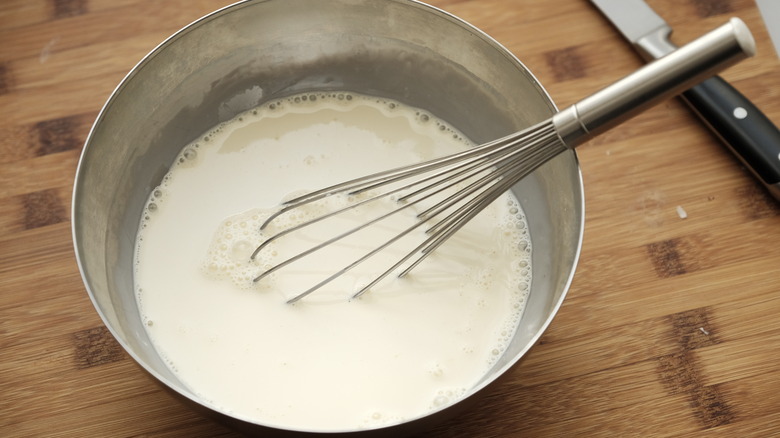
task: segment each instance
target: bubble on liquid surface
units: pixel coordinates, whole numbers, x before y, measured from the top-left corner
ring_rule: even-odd
[[[255,250],[264,240],[259,231],[262,223],[271,212],[254,210],[233,216],[223,220],[213,237],[212,241],[205,258],[201,265],[201,272],[210,277],[217,279],[229,279],[238,287],[244,289],[252,288],[254,279],[268,263],[267,258],[263,256],[252,259],[252,255]]]
[[[189,147],[191,148],[185,148],[185,149],[182,154],[182,157],[186,160],[193,160],[197,158],[197,152],[195,148]]]
[[[451,402],[450,401],[449,397],[443,395],[439,395],[435,397],[433,402],[433,406],[438,408],[443,407],[449,404]]]
[[[235,262],[243,262],[249,259],[255,247],[247,240],[242,240],[233,243],[231,249],[231,256]]]

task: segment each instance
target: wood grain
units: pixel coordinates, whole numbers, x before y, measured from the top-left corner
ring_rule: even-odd
[[[432,437],[588,436],[751,437],[780,436],[780,268],[780,208],[679,101],[662,104],[578,149],[586,190],[587,217],[581,262],[569,295],[555,321],[523,363],[474,410],[425,434]],[[72,183],[81,147],[98,110],[127,71],[161,40],[197,18],[230,3],[224,0],[5,0],[0,3],[0,321],[0,437],[68,436],[93,437],[151,436],[168,437],[237,436],[233,432],[178,403],[135,365],[103,326],[84,290],[73,254],[69,220]],[[437,0],[430,2],[465,19],[499,40],[533,71],[560,107],[567,105],[640,66],[642,61],[586,0]],[[648,0],[675,28],[674,40],[681,44],[737,15],[745,20],[756,36],[760,54],[722,74],[780,124],[780,66],[753,0]]]

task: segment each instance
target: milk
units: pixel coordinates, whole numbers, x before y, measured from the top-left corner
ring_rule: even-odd
[[[516,200],[509,193],[496,201],[404,278],[390,275],[357,300],[350,297],[423,237],[424,228],[409,234],[407,245],[386,250],[390,256],[368,261],[293,305],[285,302],[352,260],[384,239],[413,223],[415,207],[382,225],[368,228],[362,235],[330,245],[326,254],[316,253],[255,283],[254,278],[292,253],[328,237],[334,228],[366,221],[366,216],[397,205],[395,198],[381,199],[365,211],[348,213],[339,223],[316,225],[299,236],[279,239],[251,260],[251,252],[269,236],[324,208],[311,205],[277,219],[262,233],[259,227],[283,199],[354,177],[457,152],[472,146],[459,132],[426,112],[391,101],[348,93],[303,94],[267,104],[212,129],[184,149],[147,203],[137,239],[135,283],[139,308],[156,349],[179,379],[214,408],[249,421],[298,430],[331,431],[381,427],[412,419],[451,404],[470,390],[501,355],[519,323],[530,284],[530,246],[525,218]],[[355,201],[334,197],[328,209]]]

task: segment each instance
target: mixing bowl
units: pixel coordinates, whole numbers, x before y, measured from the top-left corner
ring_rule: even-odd
[[[79,164],[73,196],[73,236],[77,258],[87,291],[106,326],[135,361],[165,386],[194,405],[246,432],[280,434],[317,431],[281,430],[243,418],[233,418],[197,395],[179,381],[156,352],[143,326],[136,301],[133,282],[135,240],[142,211],[151,190],[158,185],[181,148],[212,127],[269,100],[304,92],[345,90],[392,99],[432,112],[478,143],[508,134],[549,117],[556,109],[543,88],[525,66],[497,42],[465,22],[445,12],[418,2],[405,0],[249,0],[223,8],[187,26],[157,47],[128,74],[104,105],[88,137]],[[466,409],[475,398],[516,365],[540,337],[562,304],[573,274],[580,249],[583,224],[582,180],[574,152],[559,155],[513,188],[526,213],[532,244],[533,281],[525,312],[505,353],[460,402],[397,425],[356,432],[368,435],[398,436],[423,430]]]

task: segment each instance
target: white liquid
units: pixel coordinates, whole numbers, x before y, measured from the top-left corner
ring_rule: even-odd
[[[515,200],[508,195],[495,202],[405,278],[389,277],[358,300],[348,300],[352,293],[389,265],[386,259],[351,272],[292,306],[284,302],[363,253],[351,247],[375,245],[365,235],[324,255],[312,255],[299,265],[292,265],[254,284],[251,279],[283,256],[295,243],[279,241],[250,262],[249,255],[264,238],[258,231],[260,223],[284,197],[358,176],[451,153],[468,147],[455,131],[424,113],[395,103],[349,94],[299,96],[257,109],[217,127],[183,150],[177,163],[149,199],[139,235],[136,260],[137,299],[151,339],[178,378],[213,406],[239,418],[292,429],[326,431],[372,428],[404,421],[451,404],[473,387],[502,353],[517,327],[530,282],[530,248],[524,218]],[[372,227],[368,234],[380,235],[400,225],[393,221],[384,227]],[[329,225],[307,231],[312,240],[330,231]],[[357,213],[346,222],[366,221]],[[389,249],[390,254],[402,254],[404,249]],[[391,200],[372,208],[380,211]],[[288,218],[271,228],[293,221]]]

